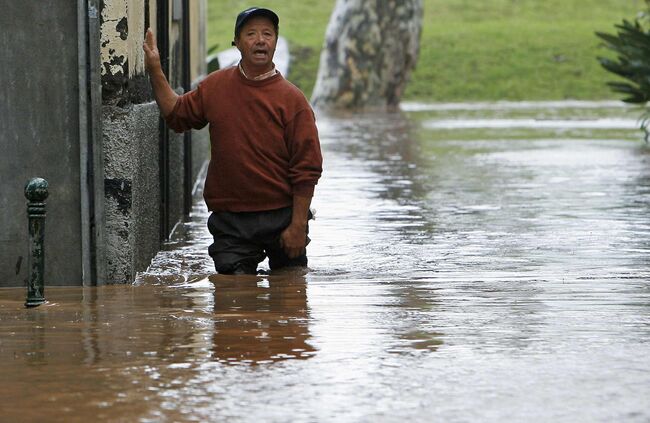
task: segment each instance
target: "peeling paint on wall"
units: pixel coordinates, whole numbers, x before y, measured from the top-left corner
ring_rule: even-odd
[[[153,0],[100,0],[101,50],[101,69],[102,99],[104,104],[124,107],[130,103],[137,104],[152,101],[150,86],[145,72],[143,44],[147,23],[158,37],[156,25],[158,9],[158,2]],[[191,48],[190,79],[193,81],[205,74],[205,16],[207,12],[207,0],[191,0],[189,4],[190,24],[191,30],[189,46],[182,46],[181,22],[177,20],[170,20],[168,32],[170,50],[168,79],[175,88],[181,84],[182,54],[181,48]]]
[[[142,44],[144,40],[144,35],[146,30],[145,25],[145,0],[129,0],[127,9],[128,29],[128,55],[130,66],[128,76],[131,77],[144,74],[145,70],[144,65],[144,53],[142,48]]]
[[[122,38],[119,29],[121,20],[126,19],[127,13],[127,6],[128,0],[105,0],[102,2],[101,19],[101,46],[102,76],[107,75],[127,75],[127,71],[124,67],[128,53],[127,38]],[[121,60],[115,60],[116,57],[121,57]]]
[[[120,38],[121,39],[126,41],[128,38],[128,21],[126,17],[122,17],[116,26],[116,30],[119,34]]]
[[[102,94],[106,103],[122,103],[130,101],[124,97],[134,97],[125,92],[137,77],[144,75],[144,54],[142,50],[142,43],[144,38],[145,0],[103,0],[101,4],[101,56]]]

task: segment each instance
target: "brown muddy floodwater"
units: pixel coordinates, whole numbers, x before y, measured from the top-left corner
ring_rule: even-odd
[[[327,168],[314,200],[317,216],[311,227],[310,271],[243,277],[215,276],[205,250],[210,243],[204,206],[198,200],[192,217],[134,285],[93,288],[47,288],[47,305],[24,310],[24,289],[0,289],[0,422],[79,422],[96,421],[141,422],[311,422],[315,421],[374,422],[649,422],[650,418],[650,151],[635,128],[636,115],[615,103],[500,103],[496,104],[406,104],[402,113],[318,116]]]

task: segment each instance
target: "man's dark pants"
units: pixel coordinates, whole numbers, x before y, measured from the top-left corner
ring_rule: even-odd
[[[208,228],[213,236],[214,242],[209,248],[209,254],[213,259],[217,272],[225,274],[256,274],[258,264],[268,256],[270,270],[294,266],[307,267],[307,253],[292,259],[287,256],[280,244],[280,236],[283,230],[290,224],[292,215],[292,208],[288,207],[275,210],[256,212],[213,212],[208,219]]]

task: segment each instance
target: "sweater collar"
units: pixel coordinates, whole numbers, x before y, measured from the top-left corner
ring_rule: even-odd
[[[240,61],[238,65],[239,70],[242,75],[248,80],[253,81],[261,81],[269,78],[273,76],[278,72],[276,69],[274,63],[271,70],[265,73],[252,78],[247,76],[242,66],[241,61]]]

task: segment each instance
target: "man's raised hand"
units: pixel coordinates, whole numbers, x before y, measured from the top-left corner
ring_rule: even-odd
[[[155,36],[150,28],[146,32],[144,43],[143,41],[143,48],[145,55],[145,69],[150,73],[154,70],[161,68],[160,59],[160,54],[157,45]]]
[[[151,29],[147,29],[143,46],[145,57],[145,68],[149,75],[153,93],[155,99],[163,116],[168,116],[172,111],[175,105],[178,96],[170,86],[162,69],[160,58],[160,53],[157,46],[155,37]]]

